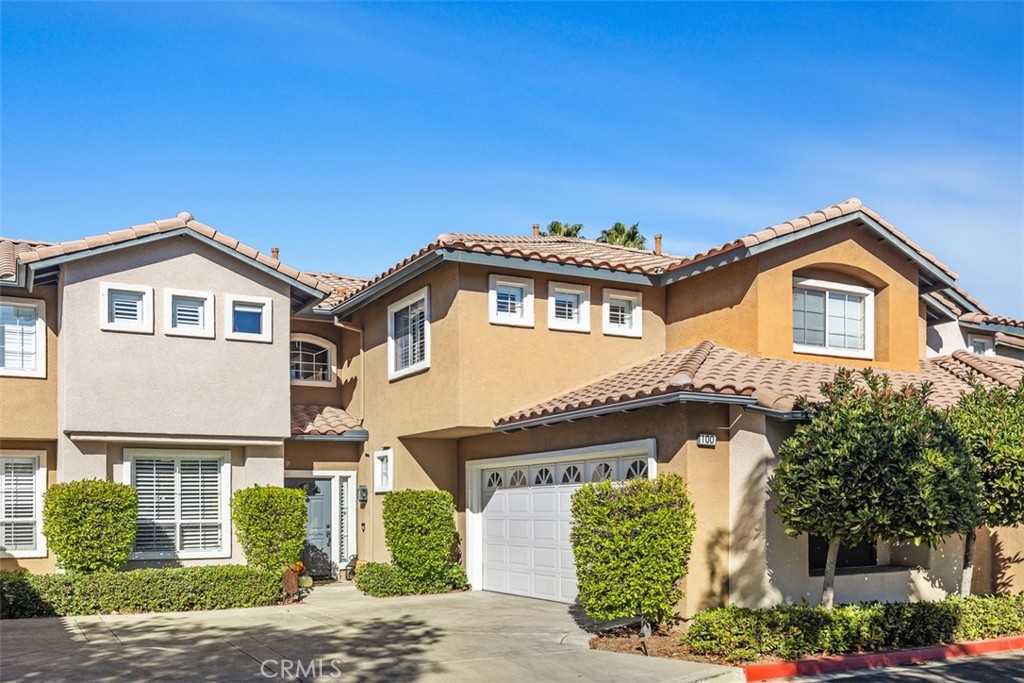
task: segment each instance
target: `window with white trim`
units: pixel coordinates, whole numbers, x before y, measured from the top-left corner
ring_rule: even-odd
[[[165,451],[140,449],[130,453],[126,467],[130,469],[130,482],[138,492],[138,520],[133,556],[140,559],[153,558],[193,558],[229,556],[231,551],[228,505],[230,488],[230,458],[225,452]]]
[[[391,448],[387,448],[374,452],[374,489],[376,493],[388,492],[393,489],[393,452]]]
[[[793,290],[793,328],[794,352],[865,358],[873,358],[874,294],[872,290],[864,287],[796,277]]]
[[[984,335],[968,334],[968,346],[972,352],[980,355],[991,356],[995,355],[994,342],[994,338]]]
[[[290,377],[292,385],[303,386],[315,386],[332,387],[336,386],[337,371],[336,350],[336,345],[324,339],[309,334],[293,333],[290,338]]]
[[[214,298],[213,293],[189,291],[173,289],[165,289],[164,294],[164,333],[173,336],[185,336],[207,338],[214,338]]]
[[[554,330],[590,332],[590,287],[585,285],[578,285],[565,283],[549,282],[548,293],[548,328]]]
[[[425,287],[388,307],[388,363],[389,379],[393,380],[430,368],[430,326],[429,289]]]
[[[0,556],[20,558],[45,557],[46,553],[45,542],[42,533],[42,498],[46,485],[45,453],[6,451],[0,458]]]
[[[14,298],[4,298],[0,305],[0,376],[34,377],[39,378],[46,376],[46,341],[45,302],[41,300]]]
[[[494,274],[490,274],[489,279],[488,299],[489,315],[489,322],[495,324],[526,327],[534,327],[534,283],[532,279]]]
[[[121,284],[101,282],[100,321],[101,330],[149,334],[153,333],[153,288],[148,286]]]
[[[642,293],[610,289],[605,288],[602,292],[602,307],[603,329],[604,334],[608,335],[634,337],[642,337],[642,322],[643,318],[642,299]]]
[[[263,342],[272,342],[272,299],[265,297],[233,295],[229,294],[224,296],[225,320],[225,338],[233,340]]]

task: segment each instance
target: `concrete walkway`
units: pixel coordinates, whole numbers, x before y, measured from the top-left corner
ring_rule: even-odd
[[[739,669],[588,650],[588,635],[577,627],[565,605],[483,592],[387,599],[367,598],[346,583],[316,588],[305,602],[294,606],[181,613],[0,621],[0,678],[6,683],[37,681],[64,683],[158,681],[265,681],[424,682],[453,681],[511,683],[570,681],[636,683],[712,681],[718,683],[744,680]]]

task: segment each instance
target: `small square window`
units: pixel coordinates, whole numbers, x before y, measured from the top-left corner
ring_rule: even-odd
[[[548,299],[548,329],[559,330],[589,332],[590,328],[590,286],[578,285],[550,282],[549,286]]]
[[[532,280],[524,278],[492,274],[489,278],[489,322],[495,324],[528,327],[534,327],[534,285]]]
[[[605,289],[602,295],[603,332],[607,335],[635,337],[641,337],[643,316],[642,303],[642,293]]]
[[[101,287],[100,316],[100,326],[102,330],[151,334],[153,330],[153,287],[102,282]]]
[[[214,298],[212,293],[186,291],[169,289],[165,291],[164,306],[164,331],[166,335],[214,338]]]
[[[376,493],[390,492],[393,488],[393,452],[391,448],[387,448],[374,452],[374,488]]]
[[[225,295],[225,335],[226,339],[250,341],[267,342],[272,342],[272,304],[271,299],[264,297]]]
[[[968,345],[971,351],[980,355],[991,356],[995,355],[994,344],[993,338],[983,335],[968,334]]]

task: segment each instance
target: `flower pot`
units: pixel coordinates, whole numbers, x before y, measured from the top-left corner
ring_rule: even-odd
[[[304,589],[313,588],[313,578],[310,576],[304,575],[298,577],[298,586]]]

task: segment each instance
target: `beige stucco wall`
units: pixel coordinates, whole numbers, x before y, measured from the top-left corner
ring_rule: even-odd
[[[283,438],[289,434],[289,401],[288,358],[290,311],[287,285],[197,240],[181,237],[133,247],[109,256],[102,255],[65,264],[60,366],[60,432],[71,432]],[[100,282],[154,286],[154,334],[138,334],[100,330]],[[212,292],[215,297],[215,339],[165,336],[164,332],[165,288]],[[225,294],[270,297],[273,308],[273,343],[263,343],[225,339]]]
[[[40,299],[44,301],[46,329],[46,374],[44,378],[0,377],[0,439],[54,439],[57,433],[58,342],[59,305],[56,286],[46,286],[35,289],[32,293],[5,294],[0,300],[9,298]]]
[[[710,272],[683,280],[668,287],[668,349],[684,348],[707,338],[725,346],[764,357],[834,363],[855,367],[872,366],[908,370],[917,369],[920,356],[921,312],[917,282],[917,268],[889,245],[850,225],[819,233]],[[875,291],[875,356],[873,361],[793,352],[792,321],[792,289],[794,275],[829,279],[872,287]]]

